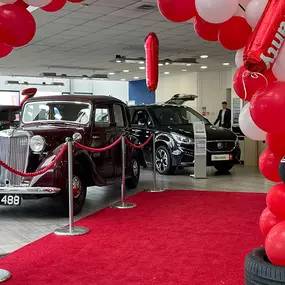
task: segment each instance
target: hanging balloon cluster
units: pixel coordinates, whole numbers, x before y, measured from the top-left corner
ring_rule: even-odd
[[[63,8],[67,2],[78,3],[85,1],[83,0],[1,0],[0,5],[0,58],[6,57],[8,55],[13,51],[13,48],[20,47],[27,45],[34,37],[36,30],[36,24],[33,16],[27,9],[29,6],[38,7],[44,11],[49,12],[55,12]]]
[[[259,160],[259,167],[262,174],[269,180],[275,182],[284,182],[276,184],[267,195],[267,207],[262,214],[260,220],[260,228],[266,239],[265,246],[268,257],[273,264],[285,266],[285,159],[281,161],[285,154],[285,48],[283,44],[285,36],[285,0],[160,0],[156,0],[161,14],[169,20],[175,22],[186,22],[193,18],[195,32],[203,39],[209,41],[219,41],[222,47],[236,51],[235,61],[238,68],[233,80],[233,84],[236,94],[247,103],[242,109],[239,119],[240,128],[246,136],[254,140],[267,142],[267,148],[262,154]]]

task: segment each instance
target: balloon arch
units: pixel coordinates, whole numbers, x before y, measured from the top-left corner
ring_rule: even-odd
[[[281,161],[285,154],[285,47],[283,43],[285,35],[285,0],[157,0],[158,7],[162,15],[170,21],[175,22],[186,22],[193,19],[195,31],[199,37],[207,41],[218,41],[224,49],[236,51],[235,61],[238,68],[233,79],[233,86],[237,95],[247,103],[243,108],[239,118],[240,128],[247,137],[259,141],[266,141],[268,147],[261,155],[259,161],[259,168],[264,177],[271,181],[278,183],[270,189],[267,195],[267,206],[260,218],[260,228],[266,240],[265,245],[267,256],[273,264],[285,266],[285,184],[278,182],[285,181],[285,159]]]

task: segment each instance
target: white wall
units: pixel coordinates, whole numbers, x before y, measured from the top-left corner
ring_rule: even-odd
[[[59,78],[54,80],[49,78],[18,77],[7,76],[0,76],[0,90],[21,91],[29,87],[36,87],[39,92],[58,92],[61,94],[62,92],[71,93],[76,93],[100,95],[110,95],[120,99],[125,102],[127,102],[129,97],[128,82],[116,81],[87,80],[77,79],[63,79]],[[54,86],[34,85],[36,86],[29,85],[7,84],[6,81],[15,81],[32,83],[41,84],[45,81],[48,85],[53,82],[60,82],[64,83],[64,86]]]
[[[196,102],[192,102],[191,107],[195,108],[198,112],[202,113],[202,107],[206,107],[206,112],[210,112],[206,117],[212,122],[216,119],[218,112],[221,108],[221,102],[227,99],[226,96],[226,88],[232,88],[232,70],[227,71],[214,71],[196,72],[179,75],[173,75],[165,76],[160,78],[159,84],[156,95],[156,102],[163,102],[165,101],[175,94],[180,93],[190,93],[198,96],[198,100]]]

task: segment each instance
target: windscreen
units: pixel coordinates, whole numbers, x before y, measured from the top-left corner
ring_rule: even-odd
[[[40,121],[53,121],[72,122],[82,124],[87,124],[90,120],[91,105],[87,103],[75,102],[70,102],[48,101],[41,101],[39,102],[35,102],[27,103],[24,108],[22,116],[22,121],[25,123],[30,123]]]
[[[164,125],[180,125],[191,124],[194,122],[198,122],[202,121],[206,124],[210,124],[210,122],[196,111],[188,107],[182,107],[184,106],[179,107],[173,106],[158,106],[160,107],[153,108],[153,112],[159,123],[159,124]]]

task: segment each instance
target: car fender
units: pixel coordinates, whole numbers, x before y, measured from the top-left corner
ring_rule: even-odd
[[[146,167],[146,161],[143,152],[142,148],[137,149],[130,147],[127,148],[131,150],[127,152],[127,154],[129,157],[129,159],[127,159],[127,164],[128,166],[128,161],[131,161],[131,158],[135,156],[138,157],[139,162],[141,166]],[[139,139],[132,135],[131,134],[128,138],[128,139],[132,144],[139,145],[140,142]]]

